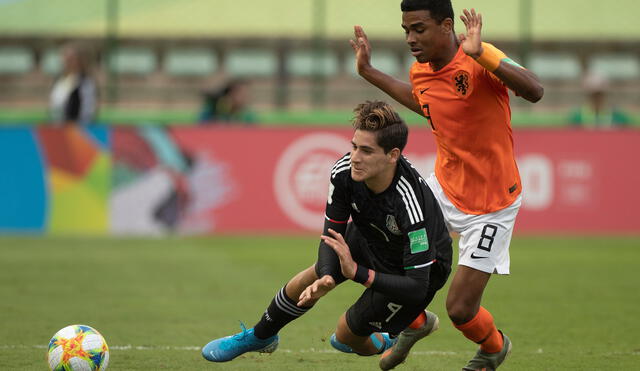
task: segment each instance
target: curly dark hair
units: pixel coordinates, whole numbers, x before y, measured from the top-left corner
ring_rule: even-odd
[[[420,10],[425,10],[429,11],[430,15],[438,24],[447,18],[454,20],[454,14],[451,0],[402,0],[401,5],[401,10],[404,12]]]
[[[387,153],[394,148],[398,148],[402,152],[407,143],[408,133],[408,128],[405,122],[393,108],[388,104],[382,101],[368,101],[358,105],[354,110],[353,126],[355,129],[375,132],[377,144]]]

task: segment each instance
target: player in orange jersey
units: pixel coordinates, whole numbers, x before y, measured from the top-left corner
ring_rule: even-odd
[[[469,339],[481,345],[478,353],[462,370],[496,369],[512,349],[509,338],[497,330],[491,314],[479,304],[491,274],[509,274],[509,246],[517,212],[520,206],[522,187],[514,155],[508,89],[528,101],[537,102],[543,96],[543,89],[535,75],[514,62],[494,46],[481,41],[482,16],[473,9],[464,11],[460,17],[466,28],[466,33],[456,36],[454,29],[454,14],[450,0],[402,0],[402,24],[411,53],[417,59],[410,71],[410,83],[398,80],[371,67],[371,46],[362,28],[355,25],[355,40],[350,41],[356,55],[356,69],[361,76],[402,104],[427,118],[437,142],[436,171],[427,180],[441,207],[450,231],[459,233],[459,266],[450,287],[446,303],[448,314],[454,325]],[[402,362],[415,342],[410,333],[402,333],[396,345],[380,359],[381,368],[389,369]]]

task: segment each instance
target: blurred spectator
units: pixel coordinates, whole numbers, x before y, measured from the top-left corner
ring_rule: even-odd
[[[583,88],[586,95],[586,101],[582,106],[574,110],[570,115],[569,122],[573,125],[587,127],[606,127],[623,126],[630,123],[630,118],[622,111],[613,106],[607,99],[607,94],[610,86],[609,81],[606,77],[595,73],[590,73],[585,76],[583,83]]]
[[[202,123],[230,122],[237,123],[246,123],[248,124],[257,122],[256,116],[249,106],[249,92],[247,80],[236,79],[228,82],[218,89],[210,91],[204,92],[204,101],[203,108],[198,119]]]
[[[96,116],[98,100],[98,94],[95,80],[91,73],[91,66],[88,48],[76,43],[64,45],[62,49],[63,68],[62,73],[54,82],[50,95],[50,115],[52,123],[65,125],[72,124],[90,124]]]

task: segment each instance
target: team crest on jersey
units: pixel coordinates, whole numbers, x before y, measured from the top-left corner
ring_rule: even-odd
[[[399,228],[396,221],[394,216],[392,215],[387,215],[386,220],[386,226],[387,228],[392,234],[397,235],[401,235],[402,233]]]
[[[471,90],[470,81],[470,76],[468,72],[463,70],[460,70],[454,74],[453,80],[454,84],[454,89],[456,93],[459,97],[466,97]]]

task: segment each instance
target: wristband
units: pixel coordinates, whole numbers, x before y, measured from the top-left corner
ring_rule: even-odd
[[[369,276],[367,282],[366,281],[363,285],[368,288],[370,288],[375,278],[375,271],[369,269]]]
[[[353,280],[354,281],[361,284],[365,284],[368,281],[369,277],[369,269],[366,268],[360,265],[357,265],[357,269],[354,277]]]
[[[478,63],[486,69],[491,72],[493,72],[499,67],[500,61],[504,58],[504,54],[497,49],[486,46],[488,45],[483,45],[483,51],[481,55],[476,59],[477,64]]]

